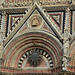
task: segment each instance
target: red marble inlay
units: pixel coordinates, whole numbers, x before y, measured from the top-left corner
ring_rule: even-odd
[[[51,16],[50,16],[55,23],[59,28],[60,29],[61,29],[62,19],[62,13],[58,13],[52,14],[52,13],[48,15],[60,15],[61,16],[60,23],[60,28],[59,26],[54,20]]]
[[[75,12],[74,14],[74,31],[75,29]]]

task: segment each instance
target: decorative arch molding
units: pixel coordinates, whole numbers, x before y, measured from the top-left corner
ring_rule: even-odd
[[[39,32],[33,32],[25,33],[13,39],[4,49],[3,55],[5,62],[4,60],[3,66],[13,67],[18,68],[18,64],[20,59],[25,52],[33,48],[38,48],[44,50],[46,52],[48,52],[52,59],[53,65],[53,67],[59,66],[63,65],[62,64],[61,58],[63,54],[61,48],[62,45],[56,37],[48,33],[41,32],[37,31]]]
[[[28,61],[29,58],[30,62],[27,63],[29,64],[28,66],[30,65],[30,66],[32,66],[32,64],[34,65],[35,64],[35,66],[33,66],[35,70],[36,68],[36,66],[40,69],[41,67],[42,69],[45,68],[46,69],[46,68],[53,68],[53,61],[49,53],[41,49],[38,49],[38,48],[33,48],[32,50],[30,50],[24,53],[21,57],[18,64],[18,68],[24,67],[24,65],[26,65],[26,62]],[[25,70],[26,68],[33,69],[33,68],[30,68],[30,67],[25,67]],[[35,58],[36,57],[35,55],[39,55],[38,58]],[[44,59],[44,61],[42,62],[42,60],[41,59]],[[44,62],[45,61],[47,63],[43,64]],[[42,64],[38,67],[39,64]],[[34,55],[35,57],[32,56]],[[42,66],[44,66],[43,68]],[[38,59],[36,60],[36,59]],[[35,62],[35,61],[37,61]],[[23,64],[25,64],[23,65]],[[26,59],[27,59],[27,60]],[[35,60],[35,61],[34,60]],[[29,63],[30,63],[30,64]],[[32,63],[32,64],[31,64]],[[31,65],[30,65],[31,64]],[[38,65],[37,64],[38,64]]]
[[[43,30],[35,29],[30,29],[28,32],[28,30],[24,32],[20,33],[17,33],[16,36],[14,36],[5,46],[5,42],[4,44],[5,48],[8,48],[10,44],[11,43],[12,43],[16,40],[18,40],[16,39],[24,35],[27,35],[35,33],[36,35],[36,33],[40,34],[44,34],[42,35],[47,36],[55,40],[59,47],[62,47],[62,42],[61,44],[60,40],[56,37],[57,36],[49,32]]]

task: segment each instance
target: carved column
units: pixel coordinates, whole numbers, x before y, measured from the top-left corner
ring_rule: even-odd
[[[69,57],[69,45],[70,47],[69,43],[70,33],[70,10],[71,9],[67,8],[65,16],[65,25],[64,29],[63,42],[63,57],[62,62],[63,60],[63,64],[62,67],[63,65],[63,70],[67,70],[67,68],[69,60],[68,61]]]

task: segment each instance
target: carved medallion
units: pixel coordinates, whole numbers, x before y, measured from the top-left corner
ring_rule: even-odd
[[[39,19],[35,16],[32,18],[31,25],[32,27],[36,27],[40,25],[40,23]]]
[[[41,16],[37,15],[33,15],[29,18],[28,23],[29,28],[40,28],[42,24],[42,20]]]

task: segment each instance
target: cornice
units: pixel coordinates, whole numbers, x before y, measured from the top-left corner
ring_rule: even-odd
[[[7,8],[1,8],[0,10],[0,14],[4,12],[4,10],[7,14],[16,13],[25,13],[25,10],[27,10],[31,7],[11,7]]]
[[[68,9],[66,8],[70,8],[70,10],[75,10],[75,5],[71,4],[65,4],[61,5],[43,5],[39,7],[46,9],[46,11],[62,11]],[[3,13],[1,12],[6,11],[6,13],[24,13],[25,11],[26,10],[27,10],[33,6],[25,6],[23,7],[10,7],[0,8],[0,13]]]
[[[65,4],[67,5],[50,5],[42,6],[42,8],[46,9],[48,11],[63,11],[67,9],[68,8],[71,10],[75,10],[75,5],[71,4],[72,5],[68,4]]]

